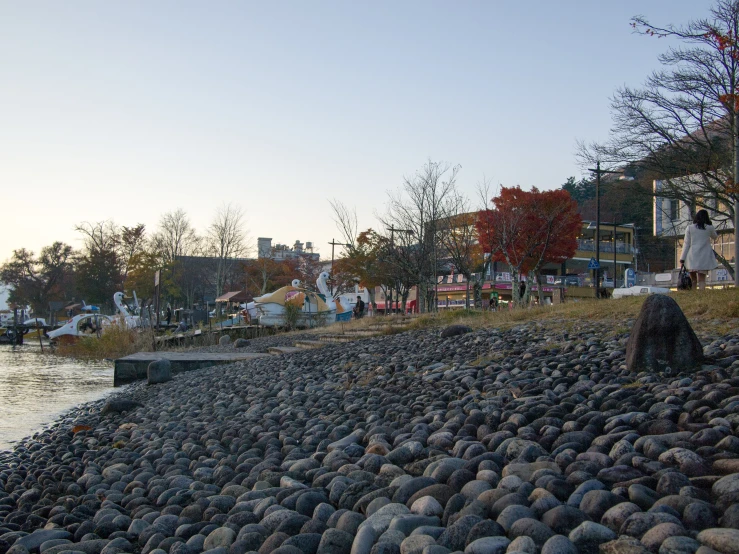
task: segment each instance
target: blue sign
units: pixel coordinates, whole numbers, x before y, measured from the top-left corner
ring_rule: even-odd
[[[636,285],[636,275],[634,269],[630,268],[628,269],[627,269],[625,273],[626,287],[632,287]]]
[[[588,267],[589,270],[593,270],[600,269],[600,266],[598,261],[593,257],[591,257]]]

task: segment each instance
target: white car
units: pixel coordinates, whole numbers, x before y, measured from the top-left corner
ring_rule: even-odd
[[[612,298],[620,298],[630,296],[638,296],[656,294],[668,294],[672,291],[668,288],[639,285],[625,288],[615,288],[612,293]]]

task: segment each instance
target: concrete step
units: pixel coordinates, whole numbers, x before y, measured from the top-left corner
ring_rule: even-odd
[[[269,354],[274,355],[290,354],[298,352],[302,352],[305,350],[302,348],[285,346],[271,347],[267,349]]]
[[[302,349],[312,349],[319,348],[325,345],[325,343],[320,341],[312,340],[300,340],[295,342],[295,347]]]
[[[322,342],[350,342],[357,339],[357,336],[347,335],[336,334],[332,335],[321,335],[318,339]]]
[[[397,327],[405,327],[410,325],[411,321],[394,321],[390,320],[392,321],[373,323],[368,326],[371,328]]]

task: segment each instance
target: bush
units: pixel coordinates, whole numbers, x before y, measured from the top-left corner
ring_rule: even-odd
[[[152,347],[153,335],[152,331],[148,329],[130,329],[122,325],[111,325],[105,329],[100,338],[93,336],[80,337],[76,342],[57,346],[55,351],[58,355],[89,359],[113,359],[123,357],[141,351],[151,351]]]

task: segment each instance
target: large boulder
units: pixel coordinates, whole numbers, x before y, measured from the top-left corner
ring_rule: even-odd
[[[231,339],[229,335],[224,335],[219,338],[219,346],[226,346],[230,344],[231,344]]]
[[[160,359],[151,362],[148,366],[147,373],[148,385],[163,383],[172,380],[171,371],[171,364],[169,360],[164,359]]]
[[[631,331],[626,348],[626,360],[628,368],[631,372],[648,371],[665,371],[669,367],[672,373],[694,370],[700,367],[703,357],[703,348],[687,319],[674,299],[665,295],[658,294],[647,297],[643,304],[641,311]]]

